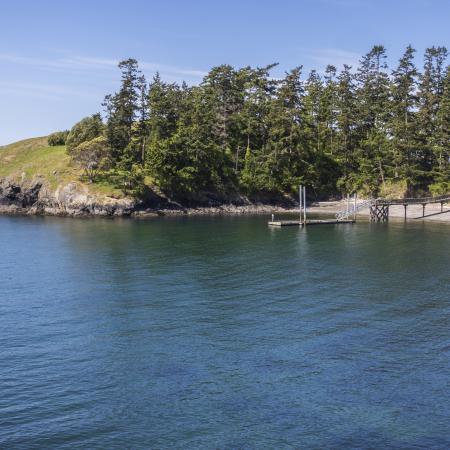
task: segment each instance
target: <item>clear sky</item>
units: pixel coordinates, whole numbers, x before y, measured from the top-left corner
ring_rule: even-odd
[[[211,66],[228,63],[238,67],[246,65],[262,66],[274,62],[281,63],[274,76],[303,63],[306,72],[313,68],[322,70],[328,62],[340,66],[344,63],[356,65],[360,57],[376,43],[387,46],[390,63],[394,65],[409,42],[418,50],[418,64],[425,48],[432,45],[450,46],[450,0],[228,0],[224,1],[204,0],[104,0],[28,0],[0,1],[0,145],[23,138],[44,135],[56,130],[69,128],[82,117],[101,110],[102,97],[117,88],[119,75],[116,62],[129,57],[138,59],[145,74],[150,79],[157,70],[167,80],[186,81],[191,84],[198,82]]]

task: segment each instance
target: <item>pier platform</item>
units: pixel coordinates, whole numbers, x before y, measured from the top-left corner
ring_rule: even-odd
[[[309,219],[305,222],[296,220],[290,220],[268,221],[268,225],[272,227],[298,226],[313,225],[336,224],[350,224],[355,223],[355,220],[340,220],[336,219],[324,220],[317,220]]]

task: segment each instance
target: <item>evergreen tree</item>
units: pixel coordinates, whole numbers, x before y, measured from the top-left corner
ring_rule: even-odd
[[[357,188],[365,188],[372,194],[377,194],[381,184],[385,184],[387,170],[391,164],[388,151],[387,124],[389,117],[389,101],[390,81],[386,72],[387,66],[386,61],[386,49],[380,45],[375,45],[369,53],[364,56],[358,69],[356,79],[358,83],[357,94],[358,98],[357,125],[359,142],[358,149],[359,171],[359,180],[357,180]]]
[[[145,159],[147,143],[147,139],[149,132],[149,116],[148,93],[148,86],[145,78],[143,75],[138,78],[137,87],[139,93],[138,102],[138,116],[135,137],[136,145],[139,150],[137,158],[143,167],[145,164]]]
[[[308,127],[305,131],[309,134],[308,139],[310,140],[312,148],[314,148],[316,152],[320,152],[323,147],[322,135],[323,135],[323,121],[321,106],[321,101],[323,94],[323,84],[321,79],[316,70],[312,70],[309,75],[305,85],[306,94],[305,95],[305,120]]]
[[[336,122],[338,131],[336,138],[336,159],[342,171],[342,175],[338,181],[337,186],[342,192],[347,193],[353,191],[356,187],[356,183],[353,178],[357,172],[357,161],[355,152],[356,142],[355,124],[356,122],[356,90],[354,78],[351,72],[351,67],[344,64],[344,69],[339,73],[337,84],[337,107]]]
[[[446,74],[442,81],[442,91],[436,121],[436,134],[434,140],[434,150],[437,160],[437,166],[434,170],[434,182],[431,187],[432,192],[438,195],[442,195],[450,192],[450,66],[447,65]]]
[[[335,153],[336,143],[335,138],[337,127],[337,87],[336,76],[337,72],[336,67],[331,64],[326,67],[324,80],[325,80],[321,101],[321,114],[323,122],[322,127],[323,127],[322,138],[326,147],[326,152],[332,155]]]
[[[337,180],[340,175],[340,170],[333,155],[332,142],[332,130],[334,126],[335,114],[334,108],[335,96],[334,75],[336,69],[332,66],[328,66],[325,75],[325,83],[315,70],[311,72],[305,84],[305,94],[303,111],[304,123],[301,130],[303,154],[303,162],[308,166],[302,177],[305,183],[312,188],[316,196],[320,196],[326,193],[330,194],[335,192]]]
[[[118,93],[106,96],[104,103],[107,121],[106,130],[106,136],[112,151],[112,156],[115,163],[123,162],[128,165],[140,160],[141,153],[138,148],[130,148],[128,147],[132,140],[134,132],[134,125],[139,109],[139,103],[142,80],[136,59],[129,59],[120,62],[118,66],[122,72],[121,83],[121,87]]]
[[[406,181],[408,195],[412,195],[412,188],[416,183],[420,172],[417,159],[417,119],[416,115],[417,103],[417,97],[416,90],[418,73],[413,61],[415,50],[409,45],[404,54],[399,61],[398,67],[392,72],[391,101],[390,133],[392,137],[391,141],[392,151],[392,157],[394,168],[394,178]]]
[[[243,133],[242,140],[243,138],[242,147],[246,149],[243,172],[241,176],[241,182],[244,188],[248,192],[252,192],[270,190],[272,187],[267,185],[267,173],[270,173],[267,162],[269,131],[270,131],[270,115],[273,101],[278,83],[270,77],[270,71],[278,64],[272,64],[265,67],[254,69],[246,68],[243,75],[246,79],[245,100],[241,118]]]
[[[215,116],[215,124],[212,131],[217,137],[223,152],[236,150],[234,149],[239,143],[239,134],[238,117],[243,107],[245,91],[245,81],[230,65],[224,65],[213,68],[203,80],[202,86],[206,101],[207,101]]]
[[[440,102],[443,91],[444,71],[445,69],[444,62],[447,56],[447,49],[444,47],[432,47],[426,49],[424,59],[424,71],[420,78],[419,95],[419,105],[418,118],[419,122],[418,145],[420,149],[420,160],[423,176],[421,185],[424,186],[432,180],[432,171],[434,167],[439,165],[439,145],[436,145],[436,140],[438,128],[438,118]]]
[[[307,171],[308,150],[304,143],[301,129],[303,125],[304,89],[300,78],[302,67],[297,67],[287,73],[284,79],[279,82],[277,91],[271,103],[269,119],[270,126],[269,131],[266,163],[267,167],[265,185],[268,191],[296,192],[303,176]]]

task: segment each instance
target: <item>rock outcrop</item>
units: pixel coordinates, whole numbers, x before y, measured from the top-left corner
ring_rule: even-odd
[[[194,198],[179,203],[169,199],[156,190],[147,193],[145,200],[140,201],[132,198],[115,198],[104,195],[93,195],[86,184],[74,182],[59,185],[56,189],[51,189],[44,178],[38,178],[28,182],[23,176],[20,182],[9,179],[0,179],[0,213],[15,214],[45,215],[77,217],[82,216],[96,216],[117,217],[121,216],[148,217],[160,215],[186,214],[190,215],[223,214],[244,214],[267,213],[288,210],[294,206],[293,202],[289,199],[276,203],[270,203],[261,199],[257,201],[250,201],[243,196],[226,197],[208,193],[199,194]]]
[[[51,190],[44,180],[38,179],[28,182],[14,182],[8,179],[2,179],[0,183],[0,212],[11,213],[42,215],[75,216],[85,216],[89,215],[104,216],[126,216],[132,214],[137,206],[137,202],[128,198],[117,199],[109,197],[90,194],[86,186],[75,183],[58,186],[56,190]]]

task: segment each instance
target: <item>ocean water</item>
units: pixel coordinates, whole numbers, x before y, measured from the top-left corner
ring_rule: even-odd
[[[344,225],[269,230],[266,217],[200,217],[141,220],[74,219],[1,216],[0,221],[0,449],[286,449],[290,448],[371,449],[450,449],[450,225],[418,222]]]

